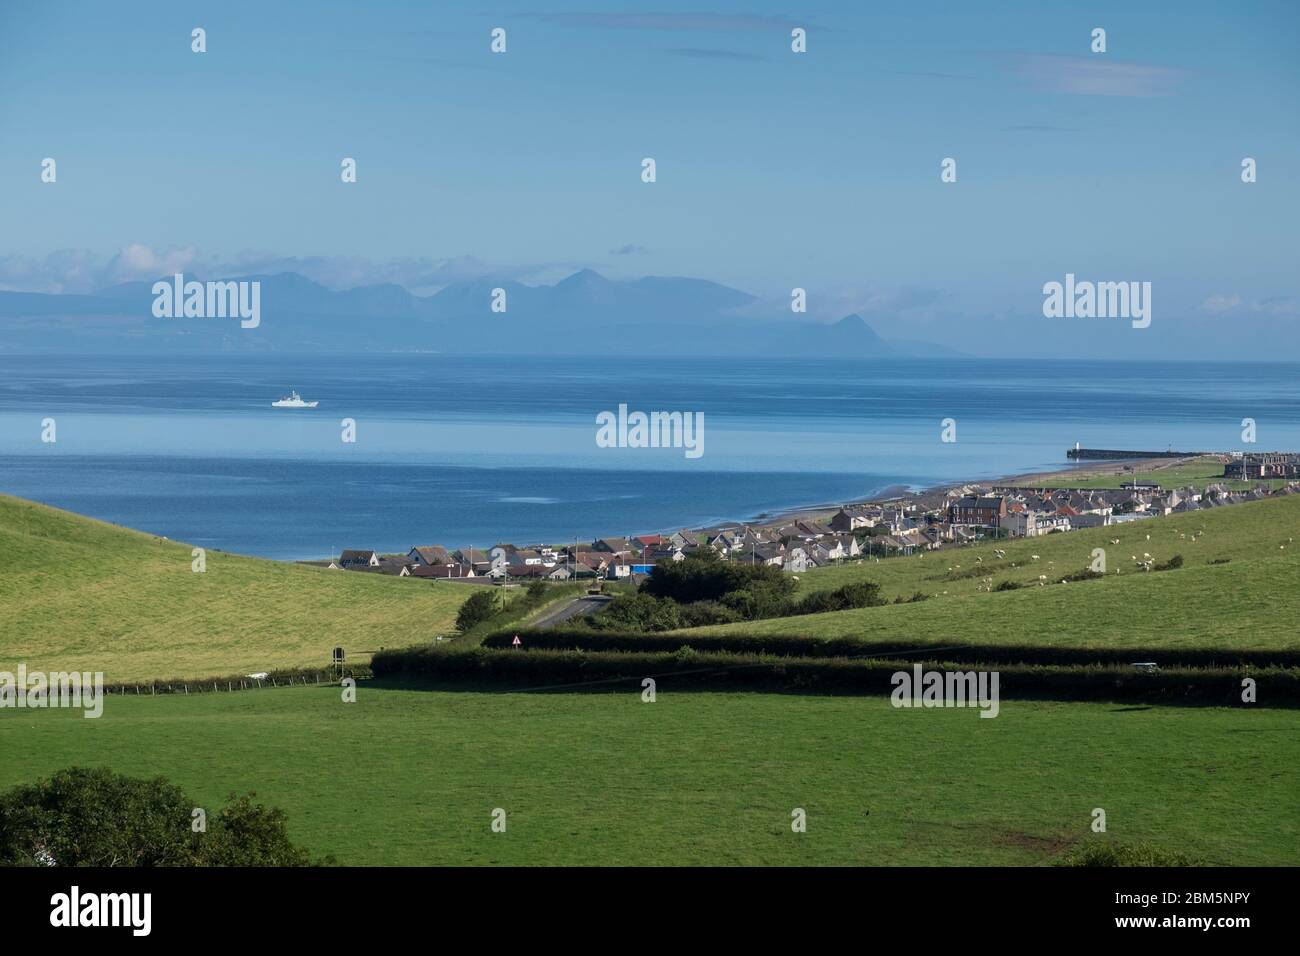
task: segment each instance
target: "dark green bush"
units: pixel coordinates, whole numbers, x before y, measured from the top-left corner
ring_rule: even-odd
[[[879,606],[887,603],[880,595],[880,586],[873,582],[859,582],[846,585],[834,590],[811,593],[798,603],[792,611],[797,614],[807,614]]]
[[[789,590],[767,581],[756,581],[748,586],[725,594],[721,599],[721,603],[736,614],[740,619],[753,620],[786,616],[790,614],[793,604],[789,596]]]
[[[314,862],[287,839],[284,812],[253,803],[252,796],[232,797],[225,808],[207,816],[206,832],[192,832],[194,801],[164,778],[142,779],[128,777],[103,768],[70,768],[31,785],[22,785],[0,795],[0,866],[303,866]]]
[[[1105,576],[1100,572],[1094,571],[1090,569],[1086,569],[1069,573],[1061,579],[1068,582],[1073,582],[1102,579]]]
[[[682,607],[672,600],[659,598],[643,593],[616,596],[604,609],[590,619],[591,627],[602,630],[663,631],[682,628]]]
[[[912,596],[905,598],[901,595],[894,598],[892,602],[894,605],[909,603],[917,603],[929,599],[930,595],[925,594],[917,590]]]
[[[708,601],[704,601],[680,606],[681,627],[699,627],[737,622],[742,619],[734,610],[720,603]]]
[[[501,600],[495,589],[476,590],[460,608],[457,615],[456,624],[457,629],[464,632],[490,619],[500,608]]]
[[[711,559],[695,555],[678,562],[663,562],[655,566],[642,588],[644,593],[657,597],[671,598],[681,603],[691,603],[699,601],[717,601],[732,593],[758,586],[769,588],[777,594],[788,596],[794,590],[796,582],[779,568],[765,565],[746,565],[721,562],[714,555]]]

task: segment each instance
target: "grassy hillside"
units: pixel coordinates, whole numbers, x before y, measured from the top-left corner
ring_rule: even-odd
[[[153,678],[199,677],[328,664],[332,647],[342,645],[351,659],[364,659],[378,647],[417,643],[451,628],[458,607],[470,592],[463,586],[314,568],[207,551],[205,573],[192,572],[191,547],[7,496],[0,496],[0,669],[12,670],[22,661],[32,670],[102,670],[108,682]]]
[[[293,840],[350,864],[1044,864],[1077,841],[1146,839],[1222,864],[1288,864],[1300,857],[1300,818],[1293,812],[1300,771],[1300,713],[1005,701],[997,720],[980,719],[973,710],[896,710],[883,698],[661,692],[655,704],[642,703],[636,685],[621,693],[562,694],[454,692],[382,687],[363,681],[356,704],[342,704],[337,688],[298,688],[183,697],[111,698],[100,720],[85,720],[72,711],[0,711],[0,789],[72,764],[106,765],[130,774],[164,773],[209,807],[245,789],[287,810]],[[808,811],[808,833],[791,833],[790,812],[797,806]],[[1108,834],[1089,833],[1094,807],[1107,810]],[[494,807],[507,810],[507,833],[489,832]]]
[[[1233,490],[1250,490],[1261,484],[1276,488],[1286,484],[1285,479],[1275,479],[1243,481],[1223,479],[1224,464],[1214,456],[1204,456],[1187,460],[1176,460],[1169,464],[1141,468],[1134,472],[1124,472],[1081,478],[1072,478],[1067,475],[1057,475],[1050,485],[1074,488],[1119,489],[1122,483],[1136,480],[1157,482],[1165,489],[1179,488],[1191,485],[1201,489],[1210,484],[1221,484]]]
[[[1300,646],[1300,635],[1293,626],[1300,610],[1300,495],[1184,515],[1029,539],[986,544],[942,552],[817,569],[799,576],[801,594],[863,580],[878,581],[887,599],[922,592],[931,598],[920,603],[743,623],[699,630],[703,632],[802,633],[824,637],[851,636],[889,640],[945,639],[1013,643],[1164,647],[1177,645],[1270,648]],[[1066,575],[1089,568],[1094,547],[1106,550],[1106,579],[1059,584]],[[1159,562],[1182,554],[1183,568],[1142,573],[1132,561],[1148,553]],[[983,590],[1009,580],[1026,587],[1005,592]],[[995,547],[1006,551],[1003,560],[994,555]]]

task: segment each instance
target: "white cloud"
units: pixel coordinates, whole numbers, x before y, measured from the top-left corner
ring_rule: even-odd
[[[1204,300],[1200,306],[1201,311],[1216,314],[1229,312],[1239,308],[1242,302],[1240,296],[1236,295],[1213,294]]]
[[[1081,95],[1140,97],[1160,97],[1174,94],[1179,83],[1191,74],[1186,70],[1106,59],[1101,56],[1083,57],[1040,54],[1013,54],[1011,58],[1011,71],[1042,91]]]

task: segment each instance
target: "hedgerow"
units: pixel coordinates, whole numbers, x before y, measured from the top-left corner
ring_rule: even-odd
[[[1239,650],[1219,648],[1129,648],[974,644],[958,639],[909,642],[872,640],[868,638],[818,638],[801,635],[763,635],[592,631],[579,628],[560,628],[542,631],[496,632],[485,638],[484,647],[509,648],[515,633],[521,634],[527,648],[603,651],[668,652],[689,645],[698,651],[814,658],[875,656],[933,658],[970,663],[1005,664],[1023,663],[1065,665],[1155,663],[1161,666],[1208,667],[1300,667],[1300,648],[1289,650]]]
[[[886,695],[893,691],[892,675],[919,662],[928,669],[971,670],[973,665],[942,659],[908,659],[798,658],[711,652],[653,652],[499,649],[480,646],[464,649],[425,647],[380,652],[371,663],[377,678],[419,678],[445,682],[572,690],[628,683],[638,688],[645,677],[656,678],[660,691],[675,689],[761,690]],[[1104,664],[1057,666],[1013,664],[997,666],[1000,698],[1163,702],[1223,706],[1240,705],[1242,677],[1255,679],[1261,706],[1300,706],[1300,671],[1281,668],[1187,668],[1151,671]]]

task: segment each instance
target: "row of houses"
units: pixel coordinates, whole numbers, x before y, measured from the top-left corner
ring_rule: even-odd
[[[1151,482],[1129,482],[1119,489],[1019,488],[968,489],[949,497],[943,507],[927,510],[923,517],[936,540],[958,542],[987,537],[1032,537],[1093,527],[1098,527],[1268,498],[1272,494],[1293,494],[1300,491],[1300,483],[1293,483],[1273,493],[1267,485],[1246,491],[1233,491],[1220,482],[1201,489],[1191,486],[1166,490]]]
[[[664,561],[681,561],[707,548],[727,561],[775,566],[796,573],[836,562],[867,557],[891,557],[964,544],[990,537],[1031,537],[1142,520],[1300,492],[1300,481],[1271,492],[1267,485],[1243,492],[1230,490],[1225,484],[1164,490],[1158,483],[1133,481],[1118,489],[1039,488],[970,486],[905,501],[844,506],[825,522],[802,519],[764,525],[736,525],[707,530],[596,539],[587,545],[521,547],[505,543],[486,549],[451,550],[439,545],[414,547],[404,555],[382,555],[370,550],[345,550],[329,568],[416,577],[486,583],[503,579],[569,580],[636,577]]]
[[[1236,456],[1225,465],[1225,477],[1238,480],[1260,480],[1276,478],[1300,478],[1300,453],[1288,453],[1272,452],[1270,453],[1259,453]]]

